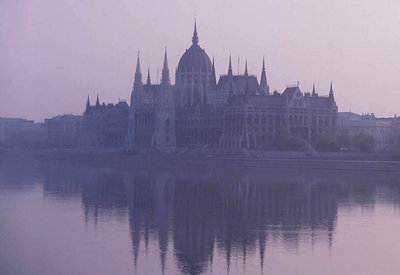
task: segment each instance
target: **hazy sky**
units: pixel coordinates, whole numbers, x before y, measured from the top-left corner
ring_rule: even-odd
[[[17,0],[0,0],[0,116],[29,118],[39,120],[59,114],[68,113],[79,114],[83,113],[88,93],[93,103],[98,92],[101,101],[115,103],[120,99],[130,99],[138,49],[141,54],[142,72],[150,66],[153,82],[157,81],[157,68],[162,66],[164,46],[168,47],[170,71],[174,72],[180,57],[191,44],[194,16],[196,12],[200,44],[211,58],[215,57],[217,74],[226,74],[229,54],[233,56],[234,73],[238,72],[237,59],[240,55],[240,73],[243,73],[244,59],[248,59],[249,73],[260,75],[263,55],[266,59],[268,81],[272,90],[283,91],[286,86],[296,84],[298,80],[303,92],[310,91],[314,81],[319,95],[328,94],[329,84],[333,80],[336,101],[340,111],[372,112],[380,116],[400,115],[400,91],[398,82],[400,75],[400,0],[220,0],[140,0]]]

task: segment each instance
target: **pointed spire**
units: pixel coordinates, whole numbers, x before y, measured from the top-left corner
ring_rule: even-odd
[[[89,94],[87,98],[86,110],[87,112],[90,108],[90,103]]]
[[[211,86],[215,87],[216,85],[216,77],[215,66],[214,59],[213,57],[212,64],[211,79]]]
[[[140,53],[138,50],[137,63],[136,70],[136,74],[141,74],[140,65]]]
[[[334,99],[333,88],[333,86],[332,81],[330,85],[329,98]]]
[[[263,58],[262,72],[261,75],[260,85],[261,91],[265,94],[269,94],[269,87],[267,81],[266,75],[265,62],[265,58]]]
[[[233,75],[232,70],[232,68],[231,55],[229,57],[229,64],[228,71],[228,75],[231,76]]]
[[[99,106],[100,105],[99,100],[99,96],[97,93],[96,106]]]
[[[245,65],[245,71],[244,75],[247,76],[248,76],[248,71],[247,60],[246,58]]]
[[[197,33],[197,22],[195,17],[194,30],[192,40],[193,45],[197,45],[199,41],[199,39]]]
[[[151,85],[150,72],[150,68],[148,68],[147,83],[145,84],[150,85]]]
[[[317,95],[316,94],[315,85],[313,82],[312,95],[313,96]]]
[[[134,81],[135,85],[141,85],[142,83],[142,76],[140,66],[140,56],[139,58],[140,53],[138,50],[137,63],[135,75],[135,79]]]
[[[265,59],[263,56],[263,60],[262,71],[265,71]]]
[[[169,72],[168,66],[167,53],[167,47],[165,47],[164,63],[163,65],[162,74],[161,83],[170,83]]]

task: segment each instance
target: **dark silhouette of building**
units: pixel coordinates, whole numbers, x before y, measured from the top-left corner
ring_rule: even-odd
[[[267,149],[274,146],[279,128],[285,127],[293,134],[313,145],[322,137],[335,135],[337,108],[334,98],[332,83],[328,96],[319,96],[313,87],[312,93],[303,93],[298,86],[287,88],[282,94],[275,91],[271,94],[267,78],[264,58],[262,64],[260,82],[258,82],[257,77],[248,73],[247,60],[244,75],[234,75],[230,57],[227,75],[223,75],[217,80],[214,62],[200,46],[196,23],[195,21],[191,47],[185,51],[178,64],[175,75],[175,84],[171,85],[166,50],[160,84],[152,84],[149,71],[146,83],[142,83],[142,75],[139,55],[138,55],[130,106],[123,102],[116,105],[100,105],[98,101],[95,106],[90,106],[89,100],[84,116],[83,124],[85,145],[106,146],[125,146],[131,149],[153,149],[159,151],[172,152],[179,146],[207,146],[234,149]]]
[[[305,140],[311,144],[315,143],[322,137],[335,135],[336,130],[337,108],[334,98],[332,83],[328,96],[324,97],[317,94],[314,85],[312,93],[302,93],[298,86],[288,88],[281,94],[276,91],[271,94],[269,90],[264,59],[262,65],[260,83],[255,75],[248,75],[247,60],[244,75],[233,75],[230,57],[227,75],[222,75],[217,83],[214,63],[199,45],[197,27],[195,23],[191,47],[185,51],[178,64],[174,87],[169,84],[168,68],[164,61],[163,76],[160,85],[152,85],[148,74],[146,85],[142,83],[139,56],[138,58],[131,100],[130,118],[129,145],[133,148],[153,147],[159,150],[173,150],[175,146],[206,145],[217,147],[236,149],[244,148],[249,149],[261,149],[273,146],[278,130],[282,127],[289,129],[291,133]],[[166,101],[169,108],[163,107]]]
[[[49,119],[45,119],[44,127],[45,127],[46,136],[49,146],[54,147],[64,147],[69,148],[78,146],[81,135],[82,127],[82,116],[74,115],[59,115],[61,116],[56,116]]]
[[[98,95],[95,106],[90,105],[90,101],[88,96],[86,109],[83,115],[81,145],[84,146],[94,146],[117,147],[122,147],[126,145],[128,132],[129,106],[124,100],[116,104],[100,104]]]

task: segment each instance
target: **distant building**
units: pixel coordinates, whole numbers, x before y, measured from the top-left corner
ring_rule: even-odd
[[[35,128],[35,124],[33,120],[29,120],[18,118],[0,118],[0,145],[5,146],[11,147],[16,146],[29,146],[33,143],[31,133]]]
[[[49,119],[45,119],[45,123],[44,123],[48,146],[53,147],[67,147],[65,148],[77,147],[79,144],[79,140],[81,135],[82,127],[82,116],[76,115],[60,115]]]
[[[393,119],[392,123],[393,127],[393,149],[400,150],[400,117],[395,116]]]
[[[364,114],[360,115],[352,112],[338,112],[338,127],[339,131],[345,131],[348,135],[353,136],[360,134],[368,135],[372,137],[374,142],[374,149],[377,151],[382,151],[391,150],[394,145],[395,130],[394,125],[394,118],[376,118],[374,114]]]
[[[334,98],[332,83],[328,96],[318,96],[314,86],[312,93],[302,93],[299,87],[289,87],[281,94],[276,91],[271,95],[267,79],[264,60],[261,72],[260,84],[255,76],[249,75],[246,62],[244,75],[233,75],[231,62],[229,58],[228,74],[221,76],[217,82],[214,63],[200,46],[195,23],[191,47],[185,51],[178,64],[176,72],[175,86],[170,84],[167,57],[165,53],[161,84],[157,85],[151,84],[149,73],[146,84],[142,83],[142,76],[140,68],[140,61],[138,57],[129,113],[128,145],[132,148],[152,148],[162,151],[172,151],[177,146],[209,146],[233,149],[264,149],[274,144],[279,128],[286,127],[294,134],[306,140],[311,144],[315,144],[322,137],[336,135],[337,107]]]
[[[93,146],[116,147],[124,147],[127,141],[128,127],[129,106],[124,100],[116,104],[100,104],[98,96],[94,106],[90,106],[90,101],[88,96],[87,105],[82,120],[82,133],[80,142],[81,146]]]

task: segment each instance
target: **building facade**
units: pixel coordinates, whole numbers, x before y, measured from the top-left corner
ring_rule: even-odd
[[[338,130],[351,136],[355,136],[360,134],[364,134],[372,137],[375,151],[387,151],[393,149],[396,145],[396,138],[400,138],[400,130],[398,134],[396,125],[398,122],[398,118],[376,118],[374,114],[364,114],[360,115],[352,112],[338,112]]]
[[[217,82],[214,63],[199,45],[199,40],[195,23],[191,47],[185,51],[178,64],[175,75],[175,85],[170,85],[167,57],[165,53],[161,84],[153,85],[148,72],[147,82],[143,84],[139,57],[138,57],[129,113],[129,120],[128,143],[130,148],[152,148],[162,151],[173,151],[176,146],[191,147],[207,146],[234,149],[266,149],[273,146],[278,130],[282,127],[286,127],[294,134],[311,144],[315,143],[323,136],[336,135],[337,111],[332,85],[328,96],[319,96],[315,91],[314,86],[312,93],[302,93],[299,87],[289,87],[282,93],[275,92],[270,93],[264,62],[262,66],[260,83],[255,75],[249,75],[246,62],[244,75],[233,75],[230,57],[229,62],[228,73],[220,77]]]
[[[82,126],[82,115],[59,115],[61,116],[56,116],[49,119],[45,119],[44,125],[45,129],[46,138],[48,146],[53,147],[61,147],[68,148],[77,147],[81,136]]]
[[[88,98],[86,109],[83,116],[81,144],[85,146],[109,146],[137,150],[152,150],[162,152],[174,152],[177,147],[194,148],[208,147],[230,149],[264,149],[275,148],[278,130],[286,128],[294,135],[311,145],[316,143],[323,137],[336,135],[337,111],[332,84],[328,96],[319,96],[313,87],[312,93],[303,93],[298,86],[289,87],[282,93],[275,91],[271,94],[267,78],[264,59],[262,63],[260,83],[255,75],[249,75],[246,61],[244,74],[233,75],[231,59],[230,57],[227,74],[220,76],[217,82],[215,63],[200,46],[196,23],[195,23],[191,46],[182,55],[175,72],[175,85],[171,84],[168,64],[167,51],[165,51],[161,80],[159,84],[152,84],[149,71],[145,83],[143,82],[139,54],[137,61],[130,103],[122,102],[115,104],[100,104],[98,98],[95,105],[91,106]]]
[[[101,147],[125,147],[127,143],[129,116],[129,106],[124,100],[116,104],[100,104],[98,95],[95,105],[91,105],[88,97],[85,111],[83,115],[82,124],[82,133],[80,141],[80,146]]]

